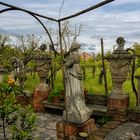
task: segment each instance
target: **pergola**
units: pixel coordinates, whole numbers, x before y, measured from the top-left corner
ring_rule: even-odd
[[[0,5],[6,6],[8,8],[5,8],[1,10],[0,9],[0,14],[10,11],[14,11],[15,10],[24,12],[30,15],[36,19],[44,29],[50,40],[51,45],[52,49],[53,50],[55,54],[57,54],[56,49],[55,51],[53,40],[48,30],[44,24],[39,18],[40,17],[45,19],[48,20],[55,22],[58,24],[59,34],[59,39],[61,54],[61,62],[63,67],[63,58],[62,51],[63,53],[62,48],[62,41],[61,26],[61,22],[64,21],[74,18],[81,15],[89,12],[96,9],[109,3],[114,1],[116,0],[104,0],[104,1],[90,7],[86,9],[80,11],[74,14],[58,19],[57,19],[43,15],[33,12],[29,10],[24,9],[10,4],[2,2],[0,2]],[[64,70],[62,66],[62,72],[64,75]],[[106,92],[107,95],[107,89],[105,86]],[[64,82],[64,78],[63,76],[63,80]],[[64,85],[64,89],[65,91],[65,87]],[[66,101],[65,104],[66,106]],[[67,111],[67,108],[66,109]]]
[[[101,2],[86,9],[80,11],[74,14],[58,19],[57,19],[43,15],[33,12],[29,10],[24,9],[10,4],[2,2],[0,2],[1,5],[8,7],[9,8],[7,8],[0,10],[0,14],[2,14],[2,13],[15,10],[24,12],[30,15],[36,19],[44,29],[48,36],[49,37],[52,48],[52,49],[56,55],[56,53],[57,53],[54,48],[54,46],[53,39],[52,39],[50,34],[48,30],[44,24],[39,18],[40,17],[51,21],[56,22],[58,23],[59,35],[60,49],[62,54],[62,46],[61,31],[61,22],[64,21],[71,19],[86,13],[96,9],[109,3],[114,1],[116,0],[106,0],[102,2]]]

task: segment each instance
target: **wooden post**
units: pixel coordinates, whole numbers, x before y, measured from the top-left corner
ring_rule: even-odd
[[[101,48],[102,62],[103,69],[104,79],[104,83],[106,94],[107,96],[108,94],[108,89],[107,85],[106,72],[104,60],[104,52],[103,39],[101,39]]]

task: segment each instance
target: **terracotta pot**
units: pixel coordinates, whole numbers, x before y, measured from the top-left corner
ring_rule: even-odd
[[[53,96],[52,102],[56,103],[60,103],[60,97],[59,96],[55,96],[54,98]]]

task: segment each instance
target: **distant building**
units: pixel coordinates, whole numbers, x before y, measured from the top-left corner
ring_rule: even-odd
[[[86,52],[84,52],[80,55],[81,59],[82,59],[86,61],[87,61],[92,58],[94,57],[90,54]]]

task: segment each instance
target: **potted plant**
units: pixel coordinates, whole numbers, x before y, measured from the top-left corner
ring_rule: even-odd
[[[55,89],[53,89],[48,97],[48,100],[54,102],[55,103],[59,103],[60,101],[60,89],[59,91],[56,87]]]

